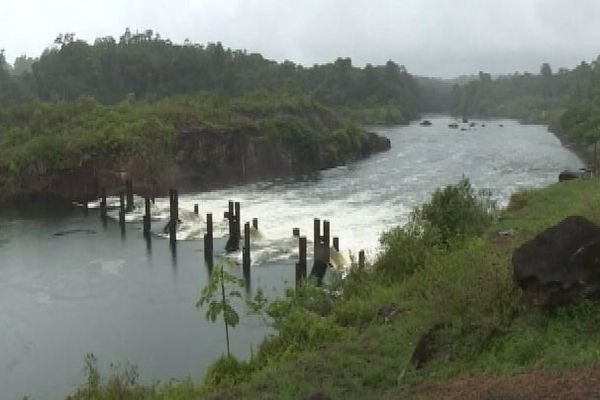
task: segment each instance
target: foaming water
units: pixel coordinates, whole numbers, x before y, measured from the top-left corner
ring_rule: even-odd
[[[253,265],[284,260],[297,256],[297,242],[292,237],[292,228],[297,227],[311,241],[314,217],[331,221],[332,236],[340,237],[341,252],[347,260],[350,254],[364,248],[371,257],[377,252],[380,234],[394,226],[405,223],[411,210],[426,199],[435,188],[457,182],[463,175],[469,177],[476,188],[491,190],[493,198],[501,206],[505,206],[511,194],[522,188],[543,186],[556,181],[558,172],[564,169],[577,169],[583,166],[576,156],[562,147],[559,141],[542,126],[526,126],[510,120],[474,121],[476,126],[467,130],[450,129],[446,126],[454,120],[446,117],[431,118],[434,126],[424,127],[414,124],[405,127],[373,128],[370,129],[391,139],[392,147],[390,151],[376,155],[364,161],[322,172],[318,177],[251,184],[203,193],[180,195],[180,217],[182,222],[178,230],[178,240],[198,240],[205,234],[205,213],[213,213],[215,224],[215,235],[220,238],[227,235],[227,221],[222,218],[228,200],[240,201],[242,208],[242,221],[259,218],[261,239],[253,240]],[[168,217],[169,199],[158,198],[152,209],[156,225],[162,228]],[[142,199],[135,199],[139,209],[127,215],[127,221],[142,221]],[[193,210],[195,203],[200,206],[200,215],[194,215]],[[163,232],[155,227],[153,232],[166,238]],[[240,260],[241,254],[233,254],[233,258]]]
[[[86,216],[79,210],[48,215],[0,215],[0,398],[17,399],[27,395],[36,399],[62,398],[84,380],[80,370],[85,353],[93,352],[103,364],[105,372],[110,362],[130,362],[138,365],[144,383],[190,376],[196,380],[224,350],[223,326],[205,321],[203,311],[196,308],[199,290],[208,281],[209,270],[204,264],[202,240],[206,213],[213,213],[216,253],[223,253],[228,227],[223,215],[229,199],[241,202],[242,222],[259,219],[259,230],[251,232],[253,266],[247,294],[260,287],[271,297],[293,283],[298,244],[291,231],[296,226],[311,240],[314,217],[330,220],[332,236],[340,237],[341,253],[332,252],[332,263],[340,268],[348,262],[350,252],[366,249],[372,257],[377,250],[380,233],[405,222],[412,208],[425,200],[436,187],[456,182],[464,175],[469,177],[476,188],[488,188],[501,205],[506,203],[511,193],[525,187],[539,187],[556,181],[560,170],[581,168],[581,162],[542,126],[523,126],[513,121],[486,121],[487,126],[465,131],[447,129],[450,118],[435,117],[432,126],[376,127],[370,129],[391,138],[392,150],[349,165],[321,172],[313,177],[243,185],[227,189],[181,195],[177,246],[173,252],[163,230],[169,214],[167,198],[158,198],[152,208],[152,241],[144,242],[141,227],[143,200],[135,197],[136,209],[127,215],[125,233],[116,224],[118,199],[109,199],[111,221],[103,225],[94,209]],[[246,358],[268,330],[258,318],[248,317],[240,303],[240,325],[230,331],[233,354]],[[241,277],[241,267],[233,265],[229,271]],[[193,213],[194,203],[200,206],[200,216]],[[239,262],[240,253],[230,255]]]

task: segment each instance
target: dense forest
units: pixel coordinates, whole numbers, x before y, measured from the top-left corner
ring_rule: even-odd
[[[0,55],[0,103],[5,105],[34,100],[49,101],[70,101],[83,95],[90,96],[105,104],[114,104],[132,95],[139,99],[151,99],[180,94],[196,93],[200,91],[215,91],[234,96],[260,89],[297,95],[310,95],[326,105],[331,106],[363,122],[406,122],[418,115],[419,89],[415,79],[401,66],[390,60],[383,66],[366,65],[363,69],[353,66],[350,58],[339,58],[332,63],[307,68],[289,61],[279,63],[266,59],[260,54],[226,48],[220,43],[210,43],[205,46],[188,42],[175,44],[150,30],[133,34],[128,28],[118,40],[111,37],[98,38],[92,45],[77,39],[74,34],[62,34],[56,38],[54,47],[47,49],[36,61],[26,57],[18,58],[12,72],[4,57]]]

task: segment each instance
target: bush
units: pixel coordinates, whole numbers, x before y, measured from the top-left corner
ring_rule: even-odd
[[[430,201],[415,209],[409,218],[409,222],[404,227],[397,227],[383,234],[380,240],[381,246],[381,251],[375,263],[375,269],[387,279],[402,279],[424,266],[428,258],[435,255],[439,251],[450,248],[453,244],[462,243],[465,239],[482,234],[492,222],[495,215],[495,207],[488,192],[485,196],[477,196],[468,179],[463,178],[457,184],[447,186],[434,192]]]
[[[481,235],[491,223],[494,215],[495,207],[488,193],[487,197],[477,196],[468,179],[463,177],[457,184],[447,186],[441,189],[436,189],[430,201],[415,210],[414,215],[415,222],[423,229],[423,238],[434,241],[430,244],[448,247],[453,242],[463,240],[468,237]]]

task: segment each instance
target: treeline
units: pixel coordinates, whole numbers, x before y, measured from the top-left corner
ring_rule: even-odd
[[[488,73],[480,72],[478,78],[463,85],[455,85],[450,89],[448,108],[456,116],[501,117],[517,118],[523,122],[547,124],[562,137],[585,147],[600,139],[600,64],[598,60],[590,63],[583,62],[573,69],[563,69],[553,72],[549,64],[543,64],[538,74],[520,73],[494,78]]]
[[[404,122],[418,115],[419,86],[405,68],[391,61],[382,66],[354,67],[350,58],[339,58],[332,63],[307,68],[287,60],[280,63],[266,59],[260,54],[226,48],[220,43],[211,43],[205,46],[188,42],[175,44],[150,30],[134,34],[128,29],[117,39],[110,37],[97,38],[92,45],[76,39],[74,34],[59,35],[55,41],[55,46],[46,50],[37,60],[21,57],[12,74],[4,57],[0,55],[0,104],[5,105],[35,100],[50,101],[71,101],[83,95],[92,97],[104,104],[114,104],[132,95],[139,99],[150,99],[202,91],[214,91],[236,96],[259,89],[271,91],[313,96],[324,104],[335,107],[351,115],[354,111],[362,110],[356,117],[364,122]]]
[[[113,105],[104,105],[90,97],[82,96],[73,101],[33,102],[0,108],[0,199],[23,195],[43,193],[59,193],[61,189],[57,182],[68,182],[76,192],[81,189],[71,180],[91,171],[103,173],[125,170],[135,179],[138,186],[160,192],[163,183],[198,178],[193,184],[208,185],[240,160],[230,154],[244,152],[255,161],[246,160],[246,166],[255,170],[247,179],[314,172],[322,168],[333,167],[382,149],[375,148],[375,139],[312,97],[282,94],[276,95],[267,91],[256,91],[239,97],[212,92],[203,92],[193,95],[179,95],[157,100],[129,98]],[[237,175],[237,169],[232,174],[222,177],[224,182],[230,178],[237,182],[245,178]],[[205,176],[207,170],[215,173]]]

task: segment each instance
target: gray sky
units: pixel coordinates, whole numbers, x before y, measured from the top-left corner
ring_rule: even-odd
[[[96,37],[110,35],[117,37],[129,26],[133,31],[149,28],[176,42],[182,42],[186,38],[199,43],[222,41],[225,46],[259,52],[268,58],[279,60],[289,59],[307,65],[331,61],[340,56],[352,57],[354,65],[362,66],[367,63],[380,64],[390,59],[404,65],[414,74],[446,77],[475,72],[507,73],[517,71],[538,71],[542,62],[549,62],[555,70],[562,66],[571,68],[583,60],[594,60],[600,53],[600,0],[273,0],[125,0],[3,0],[0,16],[0,48],[5,48],[8,61],[23,53],[36,56],[49,46],[59,32],[75,32],[78,38],[91,41]]]

